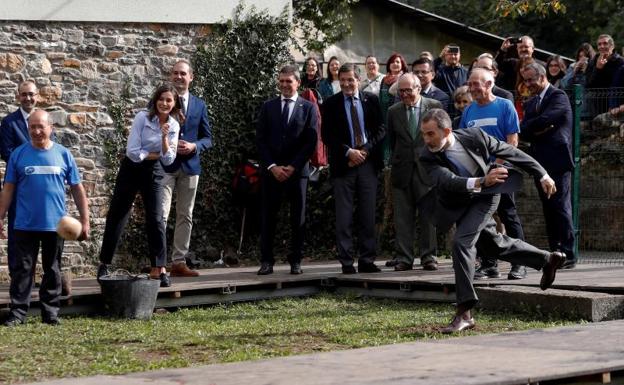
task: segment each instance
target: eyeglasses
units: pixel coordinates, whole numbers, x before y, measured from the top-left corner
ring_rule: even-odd
[[[432,71],[424,70],[415,70],[412,72],[416,75],[421,75],[430,73]]]
[[[540,78],[541,77],[537,76],[535,77],[527,78],[523,79],[523,83],[528,84],[538,83]]]
[[[492,72],[494,72],[494,69],[492,67],[482,66],[475,66],[474,68],[482,69]]]
[[[29,92],[26,92],[18,94],[22,97],[31,97],[31,98],[39,94],[37,93]]]
[[[399,93],[413,94],[414,90],[418,88],[419,87],[414,87],[416,88],[407,88],[399,89]]]

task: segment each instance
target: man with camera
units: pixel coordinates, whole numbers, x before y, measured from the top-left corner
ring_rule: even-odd
[[[526,35],[518,38],[512,37],[505,39],[495,57],[499,69],[502,74],[498,79],[498,85],[507,90],[514,90],[516,85],[518,75],[517,68],[519,59],[533,58],[534,48],[534,43],[532,38]],[[534,59],[538,63],[545,66],[544,62]]]
[[[435,86],[442,90],[450,97],[454,94],[455,89],[465,84],[468,77],[468,70],[461,64],[460,60],[461,58],[460,47],[452,43],[448,45],[444,54],[444,65],[439,68],[436,74],[434,82]],[[457,114],[457,112],[452,103],[448,103],[448,109],[449,115],[453,116]]]

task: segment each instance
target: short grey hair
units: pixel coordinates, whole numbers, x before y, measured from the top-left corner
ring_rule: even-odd
[[[403,74],[399,77],[399,81],[401,81],[401,79],[411,79],[414,85],[421,86],[421,85],[419,78],[413,73],[409,72]]]
[[[522,71],[525,71],[532,70],[541,77],[541,76],[545,76],[547,75],[545,67],[540,64],[536,62],[535,62],[527,64],[523,68],[522,66]]]
[[[597,41],[601,39],[606,38],[610,46],[614,46],[614,40],[611,35],[607,34],[602,34],[598,37]]]
[[[422,119],[422,123],[426,123],[433,120],[436,124],[438,129],[442,130],[445,128],[452,128],[452,122],[447,112],[442,109],[438,108],[434,108],[427,111],[424,115]]]

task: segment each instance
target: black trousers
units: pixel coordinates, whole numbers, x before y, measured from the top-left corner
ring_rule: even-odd
[[[497,210],[496,210],[502,223],[504,224],[507,236],[524,241],[525,238],[520,219],[516,207],[514,193],[504,193],[500,195],[500,201]],[[480,255],[481,259],[481,267],[487,267],[496,266],[497,264],[496,259],[491,256],[492,255]]]
[[[43,277],[39,291],[41,307],[41,314],[44,319],[57,318],[60,306],[61,286],[61,274],[60,265],[64,244],[64,240],[58,236],[56,232],[50,231],[30,231],[14,230],[14,249],[15,253],[12,265],[10,291],[11,304],[10,306],[12,315],[24,321],[29,308],[33,283],[33,272],[35,268],[40,248],[42,256]]]
[[[576,260],[576,256],[574,253],[574,228],[572,218],[571,191],[571,172],[566,172],[562,173],[555,173],[549,174],[554,181],[557,189],[556,193],[548,199],[542,189],[539,180],[535,181],[542,204],[548,239],[550,249],[564,252],[568,260]]]
[[[122,162],[118,174],[106,221],[105,229],[99,258],[102,263],[110,264],[120,239],[121,235],[130,215],[131,209],[138,192],[142,196],[145,212],[145,219],[149,256],[152,267],[166,266],[166,235],[162,210],[163,192],[163,186],[162,182],[164,171],[158,160],[145,160],[140,163],[136,163],[126,157]]]
[[[358,263],[374,263],[377,252],[376,248],[375,229],[376,200],[378,177],[373,162],[368,160],[359,166],[351,168],[342,176],[333,178],[336,218],[337,258],[344,267],[353,265],[355,256],[359,255]],[[356,227],[357,231],[358,251],[357,255],[352,233],[354,212],[357,217]]]
[[[262,202],[261,221],[262,225],[261,234],[261,261],[273,265],[275,262],[273,251],[273,246],[275,235],[278,214],[284,197],[289,202],[290,210],[290,221],[291,237],[288,258],[288,262],[292,264],[301,262],[305,228],[305,209],[308,178],[304,178],[294,175],[285,182],[279,182],[269,174],[263,173],[262,186]]]

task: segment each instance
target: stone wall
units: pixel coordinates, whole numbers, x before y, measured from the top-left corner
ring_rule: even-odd
[[[22,80],[33,79],[41,92],[39,106],[51,112],[59,142],[70,149],[76,158],[89,199],[95,238],[90,242],[70,242],[66,244],[65,266],[71,265],[76,273],[91,271],[95,251],[99,251],[98,236],[102,231],[109,197],[103,184],[105,169],[102,142],[113,130],[113,121],[107,110],[107,104],[118,99],[125,85],[129,85],[131,108],[144,108],[153,90],[167,78],[168,70],[178,58],[189,58],[194,51],[197,43],[210,32],[210,25],[76,23],[69,22],[0,22],[0,118],[17,109],[15,96],[18,85]],[[3,239],[0,254],[0,269],[5,269],[6,263],[5,241]],[[76,211],[72,201],[71,210]],[[0,169],[4,172],[4,161]]]

